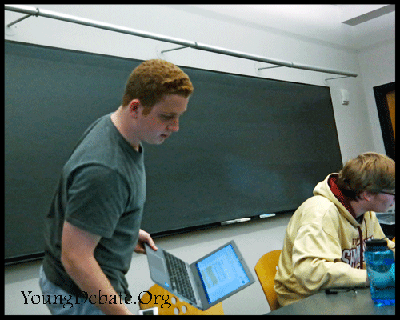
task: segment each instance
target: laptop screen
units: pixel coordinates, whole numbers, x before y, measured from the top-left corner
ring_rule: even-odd
[[[209,303],[212,303],[238,289],[246,284],[250,281],[237,255],[236,254],[232,245],[228,245],[202,260],[197,263],[197,268],[203,281],[203,285],[205,289],[207,297]]]

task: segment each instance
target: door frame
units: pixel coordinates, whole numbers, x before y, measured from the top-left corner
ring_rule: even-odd
[[[380,86],[373,87],[375,99],[378,111],[378,115],[382,131],[382,135],[385,148],[387,156],[395,160],[395,142],[394,133],[390,116],[390,113],[386,97],[387,93],[395,90],[395,82],[391,82]]]

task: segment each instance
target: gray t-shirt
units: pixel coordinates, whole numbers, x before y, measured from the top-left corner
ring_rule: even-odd
[[[92,124],[85,132],[75,148],[70,158],[63,168],[61,177],[48,214],[45,219],[45,257],[43,261],[43,268],[46,275],[49,280],[66,291],[77,296],[86,296],[68,275],[61,262],[61,246],[62,228],[65,220],[77,227],[102,237],[94,253],[95,258],[117,292],[124,294],[129,294],[127,282],[125,276],[129,269],[133,251],[138,241],[138,237],[146,195],[146,183],[143,148],[136,152],[119,132],[112,122],[109,114],[102,117]]]

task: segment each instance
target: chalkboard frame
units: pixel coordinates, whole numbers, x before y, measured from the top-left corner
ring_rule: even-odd
[[[257,217],[261,214],[293,211],[311,194],[314,186],[328,174],[340,169],[342,161],[329,88],[306,84],[254,77],[188,67],[181,67],[191,78],[196,89],[189,102],[187,113],[182,117],[180,132],[173,135],[161,146],[144,145],[147,176],[147,198],[142,228],[155,235],[159,235],[212,226],[228,220],[246,217]],[[5,41],[5,258],[13,261],[40,254],[43,250],[42,226],[60,175],[61,170],[80,135],[96,118],[113,111],[120,105],[126,80],[132,69],[142,61],[138,60],[10,41]],[[275,98],[271,98],[274,92],[279,92]]]

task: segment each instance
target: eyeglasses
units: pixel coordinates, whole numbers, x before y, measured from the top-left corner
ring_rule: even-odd
[[[395,190],[381,190],[380,193],[387,194],[395,196]]]

